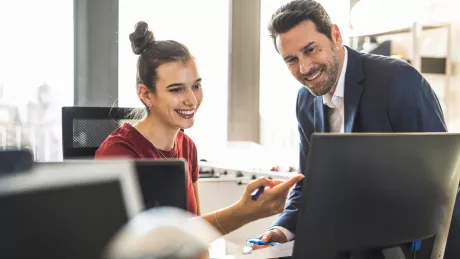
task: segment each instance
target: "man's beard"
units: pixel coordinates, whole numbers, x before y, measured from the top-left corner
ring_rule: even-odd
[[[298,80],[308,88],[313,95],[317,96],[321,96],[328,93],[335,85],[337,81],[340,62],[337,48],[332,48],[333,52],[332,61],[332,67],[325,64],[320,65],[311,69],[306,74],[302,74]],[[310,83],[306,78],[308,78],[316,74],[321,71],[322,70],[320,77],[324,77],[326,78],[314,84]]]

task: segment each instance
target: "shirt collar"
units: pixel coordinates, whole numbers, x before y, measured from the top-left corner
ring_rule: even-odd
[[[332,108],[335,108],[336,106],[333,102],[333,97],[339,97],[344,98],[344,92],[345,76],[347,67],[348,55],[347,48],[343,46],[344,52],[344,60],[342,68],[337,85],[333,94],[331,94],[331,92],[328,93],[323,96],[323,103],[327,105]]]

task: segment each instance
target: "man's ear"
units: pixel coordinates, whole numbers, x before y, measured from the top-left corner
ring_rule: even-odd
[[[150,90],[143,84],[139,84],[138,87],[138,93],[137,91],[138,96],[143,103],[150,108],[152,106],[152,102],[150,94]]]
[[[331,29],[331,35],[334,42],[337,46],[341,46],[343,41],[342,42],[342,38],[341,33],[339,28],[336,24],[332,24]]]

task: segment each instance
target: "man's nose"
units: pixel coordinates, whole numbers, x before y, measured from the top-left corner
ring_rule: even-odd
[[[306,74],[310,71],[312,67],[312,63],[309,59],[305,58],[301,58],[299,61],[300,73],[305,74]]]

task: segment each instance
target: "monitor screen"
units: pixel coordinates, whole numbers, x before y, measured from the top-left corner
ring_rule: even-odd
[[[449,227],[445,221],[451,217],[458,181],[457,168],[460,162],[460,135],[443,133],[378,133],[320,134],[314,133],[312,137],[310,150],[297,222],[296,239],[293,254],[294,258],[333,258],[342,253],[378,252],[384,248],[400,246],[405,249],[409,247],[411,241],[429,238],[436,235],[436,240],[441,243]],[[443,245],[433,247],[433,257],[442,258]],[[423,241],[422,247],[428,243]]]
[[[162,206],[176,207],[187,211],[187,182],[188,182],[186,166],[185,162],[181,160],[136,160],[136,166],[137,174],[146,210],[147,209]]]
[[[2,247],[0,251],[0,258],[14,258],[18,259],[37,258],[58,259],[62,258],[73,259],[100,259],[104,247],[117,230],[125,224],[128,219],[119,181],[108,182],[80,185],[23,193],[4,197],[0,197],[0,206],[2,213],[0,213],[0,243]]]
[[[129,164],[116,163],[112,165],[100,163],[81,162],[83,163],[44,164],[37,166],[37,170],[25,175],[0,178],[0,206],[0,258],[29,259],[27,258],[68,259],[100,259],[109,241],[134,213],[130,211],[134,208],[139,212],[141,208],[140,195],[132,195],[135,191],[132,185],[135,181],[133,177],[130,181],[126,176],[134,173],[129,171],[133,166],[131,162]],[[133,205],[128,202],[137,200],[139,204]]]

